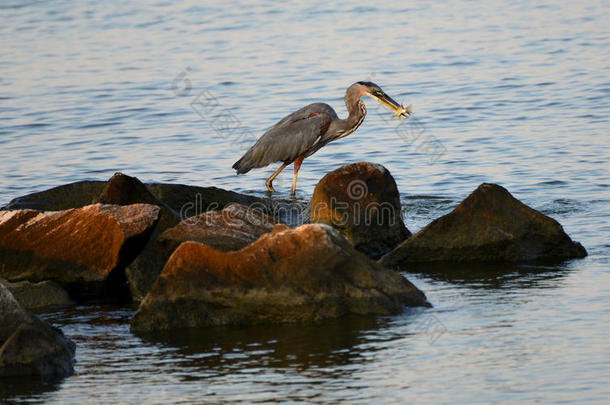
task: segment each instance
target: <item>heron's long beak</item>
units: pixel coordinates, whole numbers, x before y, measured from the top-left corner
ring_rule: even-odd
[[[404,107],[393,99],[390,96],[383,92],[379,93],[381,94],[376,94],[366,93],[370,96],[386,106],[393,110],[395,114],[393,115],[399,118],[403,117],[407,118],[411,115],[412,111],[412,106],[410,105]]]

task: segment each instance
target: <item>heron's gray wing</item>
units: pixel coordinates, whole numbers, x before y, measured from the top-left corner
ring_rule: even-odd
[[[275,162],[291,162],[304,153],[315,143],[317,139],[327,131],[332,119],[326,108],[317,108],[323,103],[316,103],[295,112],[284,118],[262,135],[259,139],[233,167],[240,173],[245,173],[253,168],[263,167]]]
[[[331,120],[337,119],[337,115],[332,107],[325,103],[312,103],[288,115],[279,121],[273,126],[267,132],[275,128],[283,127],[288,126],[295,122],[309,117],[312,113],[317,114],[326,114],[330,116]]]

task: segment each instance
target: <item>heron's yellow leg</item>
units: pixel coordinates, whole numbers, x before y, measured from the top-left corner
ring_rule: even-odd
[[[298,172],[302,163],[304,159],[304,156],[300,155],[302,156],[297,157],[293,163],[294,163],[294,171],[292,185],[291,192],[291,196],[295,195],[296,188],[296,184]]]
[[[290,164],[291,163],[283,163],[265,182],[266,188],[267,186],[268,191],[272,192],[275,191],[272,186],[272,184],[273,180],[277,177],[284,168]]]

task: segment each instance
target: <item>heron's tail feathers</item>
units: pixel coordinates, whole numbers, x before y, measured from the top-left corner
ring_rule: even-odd
[[[242,174],[246,173],[252,169],[254,167],[250,164],[246,164],[248,163],[244,162],[244,157],[243,157],[233,164],[232,168],[236,170],[238,174]]]

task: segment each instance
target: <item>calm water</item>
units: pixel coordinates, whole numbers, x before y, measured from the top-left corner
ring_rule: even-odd
[[[356,80],[374,80],[399,101],[413,104],[417,121],[388,121],[391,113],[366,99],[370,114],[356,134],[326,147],[304,163],[299,180],[299,198],[307,200],[320,177],[344,163],[366,160],[386,165],[395,177],[402,194],[407,225],[413,232],[453,207],[482,181],[501,183],[523,201],[560,221],[568,233],[588,249],[589,257],[552,267],[413,269],[405,275],[424,290],[435,307],[393,317],[342,319],[317,325],[214,329],[144,340],[127,331],[132,309],[93,307],[43,314],[78,343],[76,375],[54,385],[1,382],[0,402],[72,404],[109,402],[124,403],[264,402],[268,401],[425,403],[604,402],[610,395],[610,136],[610,5],[606,2],[549,2],[535,6],[524,2],[383,2],[383,6],[360,6],[347,2],[309,6],[288,3],[224,2],[204,6],[197,2],[4,1],[0,6],[0,205],[23,194],[82,179],[106,179],[119,170],[147,181],[164,181],[218,186],[263,196],[263,182],[274,167],[237,177],[230,168],[257,135],[287,113],[313,101],[327,101],[345,116],[342,98],[346,87]],[[280,197],[289,195],[290,172],[275,181]]]

